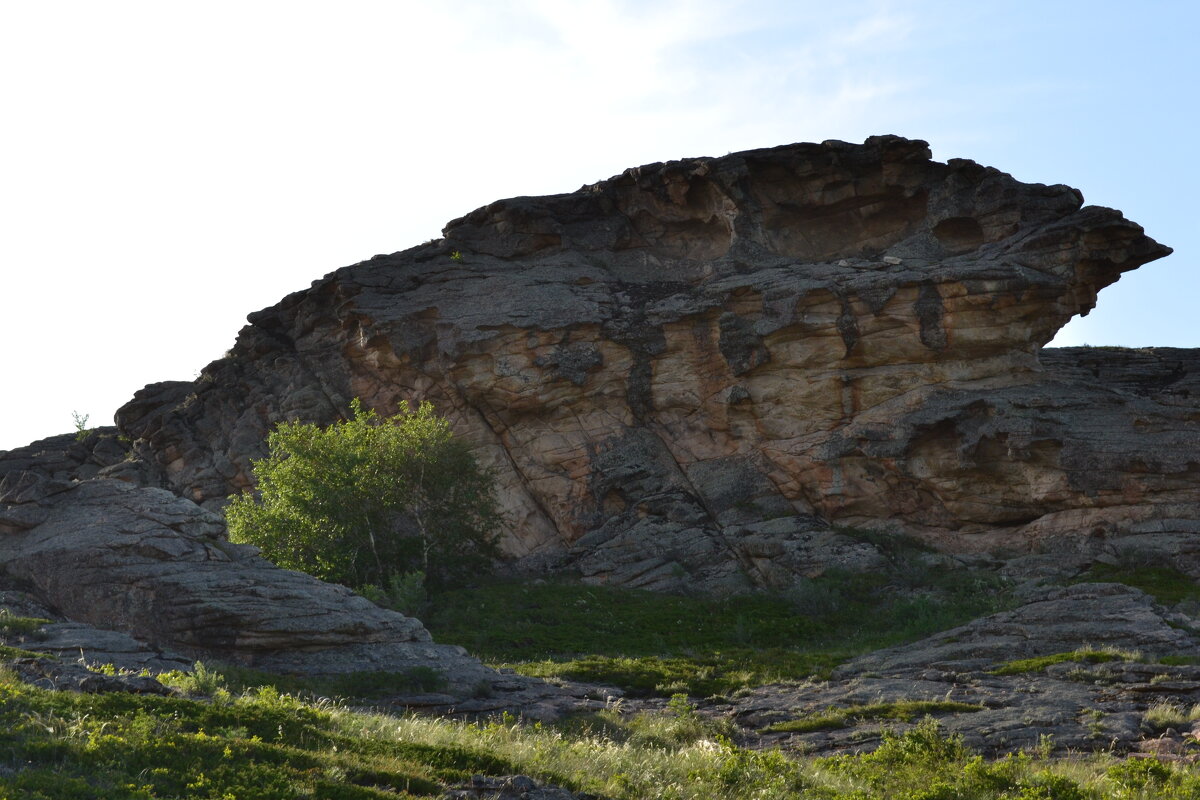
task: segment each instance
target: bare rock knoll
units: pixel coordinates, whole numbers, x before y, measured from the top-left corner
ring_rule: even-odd
[[[128,476],[121,443],[109,428],[78,442],[71,436],[56,437],[0,455],[0,609],[31,613],[20,605],[34,603],[31,616],[63,618],[32,648],[135,668],[171,669],[198,659],[217,659],[274,671],[323,674],[364,671],[409,672],[417,667],[436,670],[453,690],[463,693],[483,683],[511,684],[457,647],[434,644],[421,622],[379,607],[346,588],[326,583],[302,573],[280,569],[260,557],[256,548],[228,543],[222,518],[164,489],[142,486],[108,476]]]
[[[249,468],[272,424],[285,418],[332,422],[355,396],[384,413],[404,402],[431,399],[499,474],[511,524],[505,548],[532,563],[577,568],[592,580],[663,589],[698,583],[717,589],[779,584],[834,564],[866,564],[878,554],[827,523],[907,531],[949,551],[1050,549],[1095,554],[1139,535],[1188,551],[1200,518],[1200,436],[1193,351],[1040,351],[1066,321],[1093,308],[1098,292],[1130,270],[1171,252],[1112,209],[1086,206],[1074,188],[1025,183],[967,160],[933,161],[925,142],[875,136],[864,143],[803,144],[645,166],[566,195],[502,200],[449,223],[440,240],[338,270],[250,318],[232,351],[193,382],[149,385],[118,413],[118,425],[164,486],[211,509],[251,483]]]

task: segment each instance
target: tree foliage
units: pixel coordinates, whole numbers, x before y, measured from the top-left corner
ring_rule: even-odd
[[[268,437],[269,456],[252,463],[258,492],[234,496],[225,511],[231,540],[259,546],[266,557],[282,567],[301,570],[321,578],[357,587],[369,584],[386,585],[392,577],[422,569],[431,585],[444,585],[457,576],[477,571],[495,557],[495,533],[499,518],[491,475],[478,465],[464,442],[454,437],[446,420],[438,416],[429,402],[384,419],[355,400],[351,404],[352,417],[325,427],[297,422],[280,423]]]

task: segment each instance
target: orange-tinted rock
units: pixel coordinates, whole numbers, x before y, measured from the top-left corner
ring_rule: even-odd
[[[338,270],[250,319],[229,356],[208,366],[195,384],[153,384],[118,413],[119,426],[152,458],[169,488],[210,507],[251,484],[249,466],[274,422],[288,418],[332,422],[356,396],[383,413],[405,402],[431,399],[498,474],[509,521],[506,551],[548,567],[573,566],[591,580],[667,589],[698,582],[715,589],[778,584],[835,564],[869,566],[874,550],[828,529],[829,522],[913,532],[948,550],[1044,547],[1046,542],[1109,542],[1155,525],[1186,536],[1176,521],[1199,518],[1197,402],[1170,389],[1189,383],[1194,355],[1156,351],[1135,365],[1124,355],[1069,352],[1043,359],[1042,346],[1123,272],[1170,253],[1114,210],[1085,206],[1074,188],[1024,183],[969,161],[934,162],[924,142],[877,136],[862,144],[805,144],[641,167],[571,194],[499,201],[448,224],[442,240]]]

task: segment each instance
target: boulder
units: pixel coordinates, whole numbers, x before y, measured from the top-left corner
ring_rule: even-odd
[[[227,542],[222,518],[166,490],[101,477],[71,484],[28,472],[13,472],[0,479],[0,583],[22,588],[3,593],[7,605],[18,611],[42,611],[59,621],[46,627],[41,638],[23,647],[133,668],[172,669],[197,659],[216,660],[278,672],[322,674],[368,671],[408,671],[415,667],[438,670],[454,690],[470,691],[483,682],[504,681],[458,647],[434,644],[421,622],[378,606],[344,587],[328,584],[302,573],[280,569],[259,556],[256,548]]]

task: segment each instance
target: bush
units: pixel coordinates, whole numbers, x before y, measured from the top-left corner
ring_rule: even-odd
[[[352,586],[389,586],[395,577],[422,570],[432,586],[446,585],[456,575],[476,573],[496,555],[494,538],[499,519],[492,479],[429,403],[384,419],[363,408],[357,398],[351,404],[352,417],[325,428],[298,422],[280,423],[268,438],[269,456],[252,464],[259,492],[232,497],[226,512],[231,541],[254,544],[275,564]]]
[[[426,577],[424,572],[419,571],[400,575],[391,575],[387,587],[380,587],[373,584],[368,584],[359,588],[359,592],[365,597],[378,605],[395,610],[409,616],[421,616],[429,599],[425,586]]]

